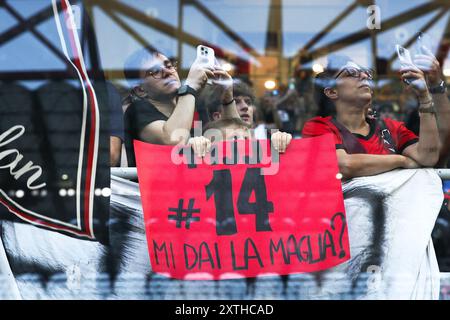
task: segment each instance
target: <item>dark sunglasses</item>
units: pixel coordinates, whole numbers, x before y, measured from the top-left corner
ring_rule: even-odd
[[[336,79],[342,74],[345,76],[343,77],[349,77],[360,78],[362,73],[366,74],[369,80],[373,80],[373,75],[374,73],[372,69],[365,68],[345,67],[335,76],[335,80]]]

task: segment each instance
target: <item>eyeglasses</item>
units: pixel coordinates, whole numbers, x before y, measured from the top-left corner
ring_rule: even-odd
[[[177,70],[178,62],[176,61],[173,62],[169,61],[165,61],[162,65],[158,65],[154,66],[146,71],[145,75],[146,77],[151,76],[156,79],[162,78],[163,73],[163,69],[165,69],[169,72],[172,73],[176,71]]]
[[[335,77],[336,80],[341,74],[344,74],[344,77],[349,77],[360,78],[362,73],[366,74],[366,75],[369,80],[373,80],[373,73],[374,73],[372,69],[364,68],[359,68],[349,67],[345,67],[347,68],[343,68]]]

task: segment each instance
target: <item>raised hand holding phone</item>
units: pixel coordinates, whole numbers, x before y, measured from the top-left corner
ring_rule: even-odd
[[[216,68],[218,64],[216,59],[214,50],[211,48],[203,45],[199,45],[198,47],[197,45],[197,56],[195,62],[207,69],[212,71]],[[212,84],[212,80],[211,79],[215,77],[209,77],[207,81],[208,84]]]
[[[441,67],[439,62],[432,52],[432,43],[430,37],[425,34],[421,33],[417,38],[416,49],[418,53],[414,57],[414,63],[418,68],[424,72],[427,78],[427,82],[429,86],[433,87],[437,86],[441,83],[443,78],[442,71]]]
[[[215,62],[215,53],[213,49],[209,47],[203,45],[199,45],[198,47],[197,45],[197,53],[196,62],[209,68],[214,68]]]
[[[400,61],[401,67],[400,72],[402,81],[412,88],[419,97],[427,95],[428,91],[427,84],[426,84],[424,72],[417,67],[413,62],[409,50],[399,45],[396,45],[396,50]]]
[[[402,69],[412,67],[414,64],[411,57],[409,50],[397,44],[396,47],[397,56],[398,56],[401,66]],[[404,82],[409,85],[414,79],[407,78],[403,78]]]
[[[196,90],[201,89],[205,85],[209,78],[214,78],[215,76],[213,72],[214,70],[214,49],[201,45],[197,46],[197,56],[195,60],[190,69],[188,76],[186,80],[186,84]]]

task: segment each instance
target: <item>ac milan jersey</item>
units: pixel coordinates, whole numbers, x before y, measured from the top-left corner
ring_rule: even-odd
[[[367,136],[359,134],[353,133],[353,135],[365,150],[367,154],[389,154],[396,153],[400,154],[409,146],[419,141],[418,138],[412,131],[408,130],[402,122],[401,122],[386,118],[384,121],[386,129],[382,129],[375,119],[367,119],[370,126],[370,130]],[[344,149],[348,153],[355,153],[350,150],[346,150],[342,135],[339,130],[333,122],[333,118],[331,116],[327,117],[315,117],[306,122],[302,132],[302,137],[313,137],[331,133],[335,138],[336,149]],[[387,129],[391,139],[386,139],[386,132],[381,132]]]

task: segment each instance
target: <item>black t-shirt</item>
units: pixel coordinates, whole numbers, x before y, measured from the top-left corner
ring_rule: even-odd
[[[127,109],[124,116],[125,136],[125,144],[127,156],[128,166],[131,167],[135,167],[136,163],[134,151],[133,140],[140,140],[140,133],[144,127],[153,122],[160,120],[167,121],[168,117],[162,113],[152,104],[148,101],[143,99],[139,99],[141,100],[134,101]]]

